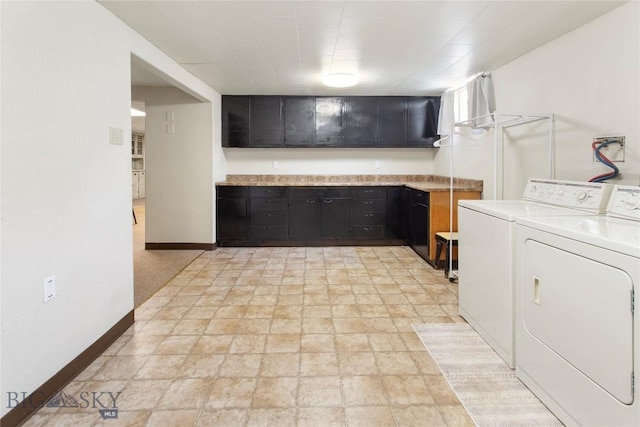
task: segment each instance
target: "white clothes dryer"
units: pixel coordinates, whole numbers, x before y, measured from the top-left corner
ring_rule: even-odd
[[[511,368],[515,367],[515,237],[516,218],[521,217],[576,215],[596,215],[605,213],[612,186],[606,184],[543,179],[529,179],[522,200],[464,200],[459,202],[458,219],[459,313],[505,361]]]
[[[518,218],[516,234],[516,374],[562,422],[568,425],[597,426],[640,426],[640,396],[636,371],[640,366],[640,323],[635,312],[636,289],[640,284],[640,188],[617,186],[612,194],[606,217],[575,216]]]

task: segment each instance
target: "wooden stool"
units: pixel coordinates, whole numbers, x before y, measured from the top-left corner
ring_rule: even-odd
[[[442,251],[443,247],[446,255],[445,258],[445,264],[444,271],[445,277],[449,277],[448,276],[450,261],[450,256],[449,245],[458,246],[458,232],[437,232],[435,234],[436,244],[437,242],[435,260],[436,269],[439,264]]]

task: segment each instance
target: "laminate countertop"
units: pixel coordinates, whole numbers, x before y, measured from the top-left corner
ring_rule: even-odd
[[[332,186],[402,186],[427,192],[444,192],[450,190],[450,177],[434,175],[228,175],[225,181],[216,182],[216,186],[295,186],[299,187]],[[454,178],[453,187],[454,191],[483,191],[483,181],[459,178]]]

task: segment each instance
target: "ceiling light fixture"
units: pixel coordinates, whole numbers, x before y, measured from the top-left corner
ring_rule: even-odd
[[[334,73],[326,75],[323,79],[323,83],[327,86],[334,87],[348,87],[356,85],[358,83],[358,79],[355,75],[347,73]]]
[[[131,116],[134,117],[142,117],[146,116],[146,113],[142,111],[132,108],[131,109]]]

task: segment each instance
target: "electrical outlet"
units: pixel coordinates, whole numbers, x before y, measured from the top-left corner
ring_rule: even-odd
[[[374,163],[374,168],[376,169],[380,169],[380,162],[381,161],[377,160]]]
[[[602,148],[600,151],[603,155],[613,162],[625,162],[625,136],[607,136],[605,137],[597,137],[593,139],[593,142],[598,142],[602,143],[609,142],[614,142]],[[593,157],[593,161],[596,162],[595,155],[594,153]]]
[[[43,302],[45,303],[53,299],[56,295],[56,280],[55,276],[51,276],[44,279],[43,294]]]
[[[278,169],[279,167],[279,162],[274,160],[272,163],[273,170],[274,169]]]

